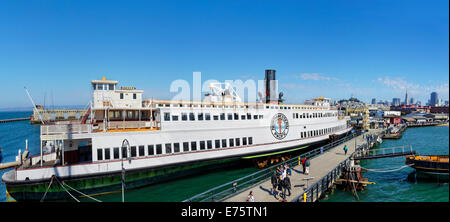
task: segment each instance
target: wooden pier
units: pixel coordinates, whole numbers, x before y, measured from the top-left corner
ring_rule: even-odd
[[[322,181],[323,178],[328,181],[328,186],[332,185],[334,181],[338,180],[343,168],[351,155],[351,154],[355,152],[357,147],[365,143],[366,141],[365,137],[366,133],[344,143],[339,145],[332,149],[314,158],[310,159],[311,164],[308,175],[303,174],[303,170],[301,165],[298,165],[292,168],[292,175],[290,176],[291,186],[291,196],[286,197],[286,202],[298,201],[303,202],[304,194],[307,194],[307,201],[315,201],[319,199],[321,195],[327,189],[315,190],[312,195],[310,192],[315,185],[317,188],[317,182]],[[245,190],[236,195],[224,200],[224,202],[245,202],[250,191],[253,191],[255,202],[278,202],[282,199],[280,197],[276,198],[272,195],[269,192],[272,187],[271,180],[266,180],[259,184]],[[343,149],[345,145],[347,145],[348,151],[346,156]]]
[[[404,124],[399,127],[401,128],[395,128],[393,129],[398,129],[394,132],[390,131],[386,132],[386,134],[384,134],[382,138],[385,139],[400,139],[402,137],[403,133],[407,128],[407,125]]]
[[[303,174],[302,167],[297,159],[292,159],[286,163],[291,167],[292,175],[289,176],[291,183],[291,195],[286,197],[286,200],[282,200],[279,196],[276,197],[270,193],[272,186],[270,178],[277,165],[265,169],[244,177],[211,189],[185,200],[185,202],[210,201],[233,202],[245,202],[250,191],[252,191],[255,198],[255,202],[275,202],[282,201],[297,202],[295,201],[303,202],[304,193],[307,201],[315,201],[319,199],[321,195],[337,181],[342,173],[345,166],[349,165],[351,156],[354,152],[362,149],[366,149],[371,145],[367,144],[367,135],[383,133],[384,129],[377,129],[362,134],[352,135],[333,142],[323,147],[318,148],[301,155],[300,160],[304,155],[311,163],[308,175]],[[343,149],[346,144],[348,151],[346,156]],[[376,144],[376,139],[370,141],[372,145]]]
[[[20,118],[8,119],[0,120],[0,123],[5,123],[12,122],[23,121],[30,120],[30,117],[25,117],[27,118]]]

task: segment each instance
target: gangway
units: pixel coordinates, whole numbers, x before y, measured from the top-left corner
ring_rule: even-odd
[[[403,146],[387,148],[368,150],[361,150],[355,153],[353,157],[354,160],[359,160],[374,159],[381,158],[394,157],[403,156],[414,155],[417,153],[413,150],[411,145],[406,145],[408,146]]]

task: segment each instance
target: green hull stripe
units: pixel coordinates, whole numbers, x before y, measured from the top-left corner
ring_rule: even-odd
[[[283,153],[290,152],[297,150],[303,149],[309,147],[307,146],[302,146],[304,147],[300,147],[287,150],[278,152],[271,153],[259,155],[251,156],[244,157],[241,159],[249,159],[261,157],[275,155]]]

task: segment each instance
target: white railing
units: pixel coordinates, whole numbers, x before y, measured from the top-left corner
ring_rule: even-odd
[[[55,125],[41,125],[41,135],[45,135],[64,134],[71,134],[84,133],[88,133],[92,132],[92,126],[89,124],[57,124]]]

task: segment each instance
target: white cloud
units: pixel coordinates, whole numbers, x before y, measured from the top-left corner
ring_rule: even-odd
[[[439,97],[443,99],[448,99],[449,91],[449,84],[447,83],[432,82],[428,81],[428,84],[439,84],[437,85],[426,85],[409,82],[403,79],[398,77],[394,78],[386,77],[382,78],[377,78],[377,82],[389,88],[393,89],[395,93],[405,93],[407,89],[409,95],[420,97],[426,101],[430,96],[430,92],[436,92],[440,95]]]
[[[313,80],[315,81],[324,80],[328,81],[333,80],[338,80],[338,79],[334,77],[330,77],[322,75],[318,73],[303,73],[299,75],[294,75],[295,78],[301,78],[303,80]]]

